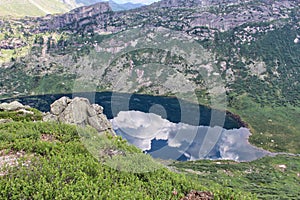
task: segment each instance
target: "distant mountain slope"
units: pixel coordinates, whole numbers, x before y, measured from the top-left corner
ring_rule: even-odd
[[[1,0],[0,5],[0,16],[8,16],[8,15],[20,17],[27,16],[42,16],[48,14],[61,13],[69,11],[72,7],[70,5],[66,4],[59,0]]]
[[[97,3],[101,2],[105,2],[109,1],[109,4],[113,11],[129,10],[132,9],[138,8],[144,6],[144,4],[138,3],[130,3],[130,2],[122,4],[119,4],[114,1],[110,0],[63,0],[63,2],[68,4],[72,6],[75,3],[76,6],[88,6]]]
[[[78,7],[92,5],[101,2],[105,2],[102,0],[0,0],[0,16],[12,16],[16,17],[33,16],[43,16],[49,14],[64,13]],[[132,3],[118,4],[113,1],[109,1],[110,6],[113,11],[117,11],[134,9],[145,5],[142,4],[136,4]]]
[[[136,3],[138,4],[128,2],[128,3],[121,4],[117,4],[117,3],[113,1],[109,1],[109,3],[113,11],[129,10],[132,9],[138,8],[144,6],[144,4]]]

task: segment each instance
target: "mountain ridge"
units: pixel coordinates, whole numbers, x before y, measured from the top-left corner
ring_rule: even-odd
[[[109,2],[110,6],[113,11],[117,11],[128,10],[138,8],[145,5],[137,3],[138,4],[127,2],[129,3],[119,4],[111,0],[109,1],[97,0],[91,1],[85,0],[81,1],[71,0],[13,0],[9,1],[5,0],[2,2],[0,2],[0,16],[23,17],[27,16],[32,17],[39,17],[44,16],[50,14],[60,14],[68,12],[76,8],[88,6],[102,2]]]
[[[181,24],[183,30],[187,31],[192,28],[197,27],[205,27],[222,30],[226,30],[231,29],[237,26],[240,26],[245,23],[252,23],[274,21],[286,18],[286,17],[291,9],[298,5],[296,0],[286,0],[284,1],[273,1],[273,4],[267,1],[261,2],[261,5],[256,5],[252,3],[253,1],[242,2],[241,6],[227,5],[223,7],[215,6],[214,1],[208,6],[203,6],[198,4],[193,1],[193,4],[185,7],[190,9],[190,11],[186,10],[183,13],[190,17],[183,17]],[[121,26],[115,26],[113,22],[108,24],[110,30],[117,29],[111,32],[117,32],[124,29],[126,27],[138,26],[141,24],[141,20],[136,20],[139,15],[150,19],[150,24],[157,26],[157,22],[161,23],[160,19],[158,20],[154,17],[163,18],[167,18],[163,20],[172,21],[170,17],[174,18],[180,13],[172,8],[170,13],[168,10],[169,9],[159,5],[164,5],[164,2],[169,2],[167,0],[159,2],[129,12],[113,13],[109,13],[110,16],[99,13],[94,13],[94,18],[89,19],[92,24],[98,24],[94,27],[82,25],[88,29],[93,29],[97,32],[106,31],[104,27],[104,18],[108,23],[109,17],[124,24]],[[63,14],[58,17],[52,17],[48,20],[52,22],[57,21],[58,26],[52,26],[45,20],[41,19],[41,26],[45,26],[45,30],[54,30],[68,26],[68,30],[72,30],[67,21],[67,22],[59,21],[69,14]],[[176,8],[177,0],[174,0],[171,7]],[[124,15],[128,17],[125,19],[120,18]],[[80,17],[74,20],[81,21]],[[224,14],[216,15],[215,12]],[[179,0],[179,2],[189,2],[180,0]],[[100,16],[98,20],[96,16]]]

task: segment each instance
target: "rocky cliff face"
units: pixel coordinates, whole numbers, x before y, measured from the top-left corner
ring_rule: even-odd
[[[185,31],[190,31],[197,27],[206,27],[224,31],[241,25],[247,23],[267,22],[287,18],[293,8],[299,5],[300,0],[285,0],[281,1],[273,0],[266,0],[257,2],[249,0],[248,1],[232,0],[165,0],[131,11],[118,12],[113,12],[107,2],[99,3],[91,6],[79,8],[74,10],[69,13],[57,16],[50,16],[40,19],[40,25],[36,31],[44,31],[61,29],[76,32],[82,32],[113,33],[130,28],[143,26],[147,24],[154,26],[162,26],[168,28]]]
[[[55,30],[63,28],[63,29],[67,28],[72,30],[80,29],[80,28],[92,23],[93,18],[94,19],[100,22],[105,21],[109,12],[113,12],[108,2],[101,2],[90,6],[80,7],[73,10],[65,14],[52,16],[54,15],[49,15],[44,18],[41,18],[41,23],[39,29],[40,31],[51,30]]]

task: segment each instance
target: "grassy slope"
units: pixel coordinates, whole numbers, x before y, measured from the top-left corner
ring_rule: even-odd
[[[31,119],[39,120],[40,116],[37,112],[36,117],[30,116],[16,116],[16,113],[1,113],[1,118],[11,118],[17,121],[3,124],[0,124],[0,157],[8,153],[13,154],[17,152],[24,152],[24,157],[19,159],[19,165],[15,167],[1,168],[0,172],[6,172],[7,174],[0,177],[0,199],[110,199],[178,199],[187,193],[192,189],[211,191],[215,194],[215,199],[256,199],[253,195],[229,188],[224,188],[219,184],[212,183],[209,185],[205,186],[194,178],[172,172],[165,168],[160,168],[155,171],[146,173],[133,173],[115,170],[104,164],[102,160],[94,158],[85,147],[83,142],[85,139],[92,138],[93,144],[105,144],[105,148],[116,148],[123,151],[128,155],[134,152],[146,167],[155,167],[159,164],[152,160],[150,156],[143,154],[136,148],[127,144],[127,143],[119,138],[100,136],[92,128],[82,129],[78,129],[74,126],[62,124],[39,122],[31,122]],[[179,192],[177,196],[172,198],[172,192],[175,188]],[[134,163],[123,160],[128,167],[132,167]],[[47,135],[52,140],[43,140],[42,134]],[[80,134],[85,136],[84,139],[79,137],[78,130],[81,130]],[[103,157],[106,162],[107,157]],[[92,151],[96,149],[88,149]]]
[[[299,187],[300,179],[300,157],[280,156],[274,157],[266,157],[262,159],[248,163],[237,163],[230,161],[207,161],[184,162],[173,164],[185,172],[197,174],[199,180],[204,184],[209,184],[212,182],[221,184],[226,188],[231,188],[240,189],[246,192],[256,193],[259,199],[299,199],[300,193]],[[280,168],[281,165],[285,165],[287,169]]]
[[[62,13],[70,10],[70,8],[69,7],[58,0],[13,0],[7,1],[9,0],[4,0],[0,2],[0,16],[4,16],[9,15],[17,17],[30,16],[42,16],[47,14]]]
[[[275,152],[281,152],[300,153],[300,139],[299,135],[300,127],[299,121],[300,115],[300,108],[298,107],[288,105],[286,106],[262,106],[254,102],[249,98],[244,96],[239,98],[239,102],[242,107],[236,108],[229,108],[232,112],[238,114],[244,121],[248,123],[253,134],[250,138],[250,142],[256,146]]]

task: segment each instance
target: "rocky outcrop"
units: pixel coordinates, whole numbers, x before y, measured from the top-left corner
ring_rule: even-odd
[[[22,118],[25,120],[27,118],[31,120],[35,121],[39,119],[39,116],[35,116],[35,114],[30,106],[26,106],[22,104],[17,101],[12,101],[14,102],[6,103],[1,103],[0,106],[0,111],[8,112],[0,117],[0,124],[9,123],[14,121],[13,117],[14,118],[18,118],[18,120],[21,120]]]
[[[108,2],[102,2],[91,6],[78,8],[66,14],[52,16],[50,15],[44,18],[40,18],[40,26],[36,32],[62,29],[73,32],[91,32],[104,34],[105,33],[114,33],[134,27],[144,26],[146,24],[152,26],[161,26],[176,30],[180,29],[187,32],[193,32],[194,28],[205,27],[225,31],[238,26],[248,23],[269,22],[288,18],[294,8],[299,4],[299,0],[265,0],[257,2],[250,0],[240,1],[242,0],[163,0],[131,11],[117,12],[113,12],[109,6]],[[196,31],[197,33],[202,31]]]
[[[73,124],[81,126],[86,126],[88,125],[96,129],[99,133],[108,132],[113,135],[116,135],[112,128],[111,124],[103,113],[103,107],[97,104],[90,104],[89,99],[77,97],[73,99],[67,97],[63,97],[51,104],[51,108],[50,112],[46,113],[43,118],[44,121],[56,121],[69,124]]]
[[[56,121],[69,124],[73,124],[82,126],[86,126],[88,125],[96,129],[99,133],[108,132],[113,135],[116,135],[112,128],[111,124],[103,113],[103,107],[97,104],[90,104],[89,100],[85,98],[81,98],[77,97],[73,99],[67,97],[63,97],[51,104],[51,108],[50,112],[43,114],[43,121]],[[22,115],[35,115],[31,107],[24,105],[17,101],[14,101],[10,103],[4,103],[0,104],[0,111],[14,112],[19,113]],[[2,119],[0,117],[0,123],[6,123],[14,121],[10,118],[6,119],[6,118]]]
[[[14,111],[19,112],[25,114],[34,114],[31,110],[30,112],[30,108],[29,106],[25,106],[17,101],[14,101],[10,103],[4,103],[0,104],[0,111]]]
[[[20,109],[24,109],[26,107],[20,103],[16,101],[14,101],[10,103],[4,103],[0,104],[0,110],[5,111],[15,111]]]
[[[108,13],[111,13],[112,11],[111,7],[110,7],[108,2],[100,2],[90,6],[80,7],[73,10],[65,14],[59,15],[49,15],[44,18],[41,21],[40,28],[38,29],[43,30],[59,29],[61,28],[74,29],[76,30],[86,26],[90,24],[94,24],[95,18],[99,21],[104,23],[105,22],[103,21],[108,19]]]
[[[194,190],[192,191],[185,197],[180,200],[210,200],[214,199],[214,195],[210,192],[196,191]]]

